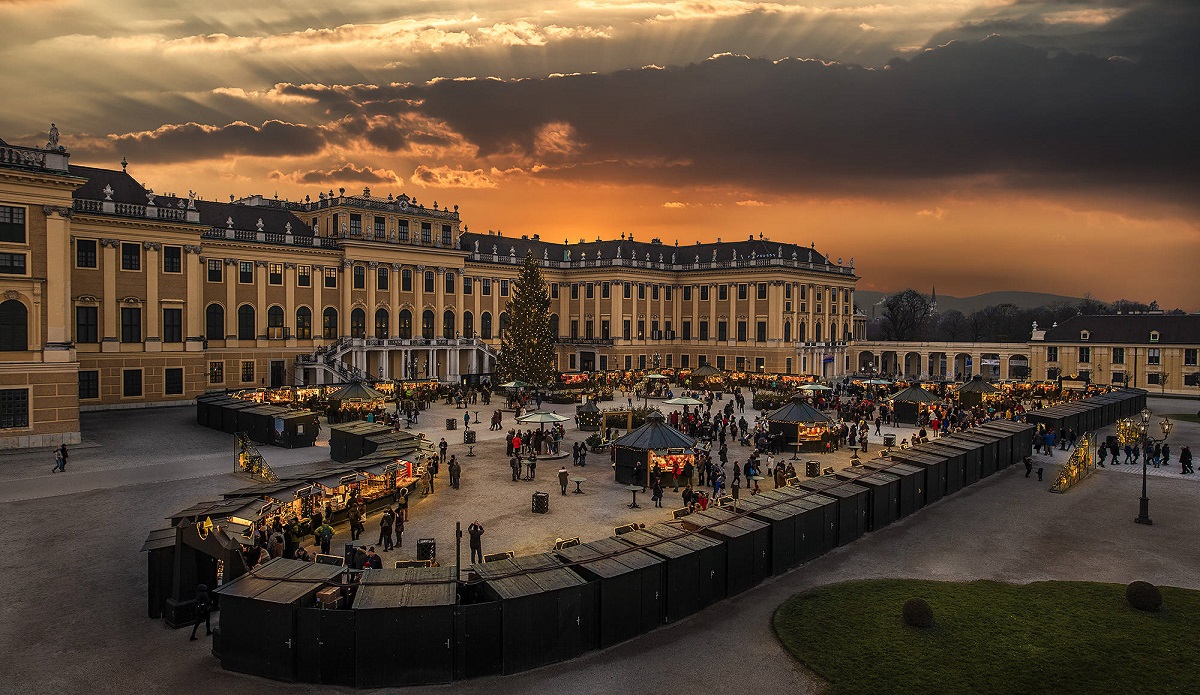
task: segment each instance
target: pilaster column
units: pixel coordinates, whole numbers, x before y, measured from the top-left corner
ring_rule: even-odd
[[[99,241],[102,248],[102,269],[104,294],[101,298],[103,327],[102,350],[106,352],[119,350],[119,343],[118,306],[119,300],[117,296],[116,281],[119,260],[117,250],[120,244],[120,240],[103,238]]]
[[[351,289],[352,281],[351,260],[343,259],[340,264],[341,273],[338,281],[339,285],[341,298],[339,312],[339,335],[351,336],[351,325],[350,316],[353,311]]]
[[[295,295],[297,264],[293,262],[284,262],[285,314],[285,326],[292,326],[291,330],[285,332],[289,335],[286,344],[289,348],[297,345],[296,324],[296,312],[297,308]]]
[[[43,206],[46,220],[46,276],[49,280],[45,283],[42,300],[44,305],[44,319],[46,327],[46,338],[45,351],[64,352],[72,342],[73,316],[72,306],[70,229],[71,207]],[[44,357],[45,361],[66,361],[70,359],[69,355]],[[41,342],[39,335],[36,342]]]
[[[436,270],[434,288],[435,303],[434,316],[434,338],[445,337],[444,332],[444,324],[445,302],[444,282],[446,269],[443,267],[437,267]]]
[[[238,281],[239,265],[239,259],[233,258],[225,258],[225,266],[224,281],[226,292],[226,308],[225,313],[226,341],[237,340],[237,309],[236,290]]]
[[[256,323],[255,334],[257,340],[267,340],[266,324],[267,325],[266,313],[268,309],[267,300],[268,270],[268,262],[263,260],[255,260],[256,309],[255,316]]]
[[[203,283],[205,279],[206,265],[206,259],[200,255],[203,248],[199,245],[184,245],[185,258],[184,269],[185,274],[187,303],[184,309],[186,320],[186,334],[187,342],[185,347],[186,351],[198,351],[203,349],[204,341],[204,318]],[[194,256],[196,263],[186,262],[188,256]]]
[[[324,339],[324,310],[322,292],[324,281],[324,265],[313,265],[310,274],[313,296],[312,314],[313,328],[313,339],[318,342]],[[324,370],[318,368],[317,372],[319,376]]]
[[[399,336],[399,318],[401,299],[401,290],[402,264],[396,263],[391,265],[391,275],[389,279],[390,305],[390,309],[391,315],[389,321],[389,328],[390,336]]]
[[[416,265],[414,271],[414,282],[413,287],[414,291],[413,330],[414,337],[423,337],[424,287],[424,277],[425,265]],[[498,294],[498,286],[493,288],[495,293]]]
[[[156,352],[161,351],[161,316],[162,308],[159,300],[160,256],[162,244],[158,242],[144,242],[146,283],[145,323],[146,329],[144,349],[149,352]]]
[[[367,292],[367,301],[365,334],[370,337],[375,337],[375,317],[377,298],[378,273],[379,263],[375,261],[370,261],[367,265],[365,284]],[[389,331],[391,326],[391,321],[389,317]]]

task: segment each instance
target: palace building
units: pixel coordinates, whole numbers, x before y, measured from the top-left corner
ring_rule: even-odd
[[[457,209],[408,197],[327,191],[299,202],[259,197],[222,202],[152,192],[125,170],[70,166],[68,152],[53,137],[45,148],[0,145],[0,447],[30,447],[79,442],[79,411],[189,402],[205,390],[338,382],[353,378],[476,380],[491,373],[508,318],[505,311],[510,288],[527,253],[539,259],[551,293],[559,371],[695,367],[708,362],[727,370],[839,376],[847,370],[846,343],[863,332],[866,318],[854,315],[855,268],[809,247],[759,238],[680,245],[622,235],[620,239],[555,243],[540,238],[469,232]]]

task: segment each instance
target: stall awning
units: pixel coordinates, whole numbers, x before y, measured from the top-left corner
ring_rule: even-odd
[[[344,470],[326,475],[312,480],[316,484],[329,489],[336,489],[348,483],[344,481],[358,480],[358,473],[353,470]]]
[[[790,403],[766,415],[765,419],[769,421],[793,423],[808,423],[829,422],[830,418],[803,401],[803,396],[797,394]]]
[[[354,382],[330,394],[329,398],[334,400],[345,401],[365,401],[386,400],[386,395],[373,388],[361,382]]]
[[[695,439],[667,425],[664,416],[657,412],[653,412],[648,416],[646,424],[614,441],[612,445],[626,448],[654,450],[675,449],[692,449],[696,443]]]
[[[176,528],[167,528],[153,531],[149,534],[144,544],[141,549],[141,553],[173,546],[176,538]]]
[[[958,389],[958,393],[970,393],[991,394],[999,392],[999,390],[978,376],[976,376]]]
[[[924,389],[919,385],[914,384],[891,397],[893,401],[920,403],[938,402],[937,396]]]

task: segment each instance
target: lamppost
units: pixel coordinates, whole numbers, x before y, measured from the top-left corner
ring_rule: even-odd
[[[1144,408],[1140,413],[1140,423],[1139,431],[1142,439],[1148,443],[1152,443],[1166,440],[1173,427],[1173,422],[1168,418],[1164,417],[1160,423],[1160,428],[1163,435],[1162,440],[1157,440],[1148,436],[1149,424],[1152,412],[1149,408]],[[1140,499],[1139,514],[1135,521],[1137,523],[1149,525],[1153,523],[1148,514],[1148,507],[1149,503],[1147,486],[1148,462],[1145,449],[1143,449],[1143,457],[1142,494]]]

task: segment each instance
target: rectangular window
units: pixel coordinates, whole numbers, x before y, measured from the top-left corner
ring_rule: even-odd
[[[100,397],[99,382],[99,370],[82,370],[78,372],[79,390],[79,397],[81,400],[86,399],[96,399]]]
[[[1184,349],[1184,366],[1197,366],[1198,350],[1193,348],[1193,349]]]
[[[737,338],[738,342],[743,342],[747,340],[748,326],[746,321],[740,320],[736,322]]]
[[[625,282],[623,285],[623,299],[631,299],[631,283]]]
[[[410,240],[409,229],[409,224],[407,220],[398,220],[397,225],[398,241],[406,243]]]
[[[1078,363],[1090,363],[1090,347],[1083,346],[1078,348]]]
[[[219,259],[207,259],[207,282],[220,283],[223,281],[223,261]]]
[[[579,287],[578,283],[572,283],[570,287],[571,290],[570,295],[570,299],[575,300],[579,299]]]
[[[143,394],[142,379],[142,369],[124,369],[122,375],[122,395],[125,397],[141,397]]]
[[[728,301],[728,285],[723,284],[718,286],[718,301]]]
[[[699,289],[699,297],[700,301],[708,301],[710,297],[708,285],[701,285]]]
[[[0,274],[26,275],[26,258],[25,254],[9,253],[0,253]]]
[[[444,290],[445,294],[450,295],[455,294],[456,290],[456,275],[454,272],[446,271],[444,279]]]
[[[76,267],[81,268],[98,268],[97,247],[97,241],[93,239],[76,239]]]
[[[182,322],[183,310],[180,308],[168,308],[163,310],[162,341],[168,343],[179,343],[183,342],[183,329]]]
[[[758,321],[756,325],[756,341],[761,342],[765,342],[767,339],[767,323],[764,321]]]
[[[0,242],[26,244],[26,212],[24,207],[0,205]]]
[[[1147,364],[1152,365],[1160,365],[1160,348],[1149,348],[1147,351]]]
[[[324,270],[324,288],[331,289],[337,288],[337,267],[327,267]]]
[[[622,321],[622,339],[627,341],[631,339],[631,322],[628,318]]]
[[[500,279],[500,296],[505,297],[509,296],[509,280],[505,279]]]
[[[441,246],[450,246],[452,242],[452,234],[450,225],[442,225],[441,232]]]
[[[680,368],[686,369],[690,367],[690,354],[680,354]]]
[[[92,306],[76,306],[76,318],[75,343],[99,343],[98,326],[98,307]]]
[[[767,299],[767,284],[761,282],[757,284],[757,300],[763,300]]]
[[[182,247],[178,246],[164,246],[162,249],[162,271],[165,273],[178,274],[182,273]]]
[[[717,340],[721,341],[725,341],[728,339],[727,322],[725,321],[718,321],[717,326]]]
[[[0,390],[0,429],[13,428],[29,428],[29,389],[24,388],[19,389],[6,389]]]
[[[786,367],[786,374],[793,374],[793,358],[789,357],[785,359]]]
[[[599,359],[599,367],[600,371],[608,371],[608,355],[601,355]]]
[[[611,294],[611,288],[609,282],[602,282],[601,285],[601,299],[609,299]]]
[[[1147,383],[1152,385],[1156,385],[1160,384],[1160,374],[1152,372],[1146,375]]]
[[[668,352],[665,356],[665,365],[668,369],[673,367],[673,354]]]
[[[421,243],[428,244],[432,242],[431,235],[432,234],[431,227],[431,223],[427,223],[423,222],[421,225]]]
[[[311,287],[311,267],[307,265],[297,265],[297,286],[302,287]]]
[[[361,236],[362,232],[362,218],[361,214],[352,214],[349,215],[350,220],[349,225],[350,236]]]
[[[691,301],[692,297],[692,286],[689,285],[682,288],[683,296],[683,301]]]
[[[691,320],[683,320],[681,323],[681,339],[687,341],[691,339]]]
[[[241,382],[246,383],[253,382],[255,379],[255,361],[251,360],[243,360],[241,363]]]
[[[141,246],[137,243],[121,243],[122,270],[133,271],[140,271],[141,267]]]
[[[755,372],[765,372],[765,358],[761,357],[755,357]]]
[[[435,288],[434,271],[425,271],[423,277],[423,290],[427,293],[433,293]]]
[[[606,319],[601,319],[601,339],[606,340],[610,339],[610,321]]]
[[[793,287],[792,283],[785,283],[784,288],[784,293],[785,299],[791,299],[792,297]]]
[[[472,295],[473,291],[474,279],[469,276],[464,276],[462,282],[464,295]],[[552,288],[557,286],[556,284],[552,284]]]
[[[672,286],[665,286],[665,301],[672,301]]]
[[[361,265],[355,265],[352,269],[352,288],[358,290],[365,289],[365,267]]]
[[[491,278],[483,278],[481,281],[481,294],[484,296],[491,296]]]
[[[183,368],[179,367],[167,368],[164,371],[164,391],[165,395],[182,395],[184,392],[184,387]]]
[[[553,299],[559,299],[559,283],[555,282],[549,283],[550,293],[550,297]]]
[[[224,361],[210,361],[208,371],[210,384],[220,384],[224,383]]]
[[[716,358],[716,365],[718,369],[725,369],[726,362],[726,358],[722,355],[718,355]]]
[[[807,292],[806,290],[807,286],[802,284],[800,287],[800,299],[803,300],[807,298]]]
[[[374,219],[374,237],[381,240],[386,238],[386,219],[377,215]]]
[[[1115,384],[1118,383],[1125,383],[1125,373],[1122,371],[1112,371],[1111,383]]]
[[[250,261],[241,261],[238,266],[239,270],[239,277],[238,282],[241,284],[252,284],[254,279],[254,264]]]
[[[586,299],[594,299],[594,283],[586,283]]]
[[[702,341],[707,341],[709,338],[709,325],[707,320],[700,320],[698,323],[698,339]]]
[[[737,289],[738,294],[737,296],[738,300],[743,300],[747,299],[748,295],[748,287],[746,283],[739,283]]]
[[[134,307],[123,307],[121,310],[121,342],[126,343],[135,343],[142,341],[141,309]]]
[[[624,355],[624,370],[628,370],[632,369],[632,355]]]
[[[579,337],[578,332],[579,322],[575,319],[570,320],[569,337],[572,339],[576,339]]]
[[[269,285],[279,286],[283,284],[284,267],[282,263],[269,263],[268,268],[268,281]]]
[[[1183,384],[1189,386],[1200,386],[1200,372],[1195,372],[1184,375]],[[1114,375],[1114,381],[1116,380],[1115,373]]]
[[[382,291],[389,291],[390,274],[389,268],[386,265],[382,265],[377,268],[377,290]]]
[[[651,300],[659,300],[659,286],[654,284],[651,288]]]
[[[638,300],[644,300],[646,296],[645,287],[645,283],[638,283]]]
[[[1058,347],[1047,347],[1047,362],[1054,362],[1058,361]]]
[[[645,340],[645,320],[638,320],[636,325],[637,329],[637,340]]]

